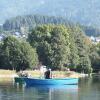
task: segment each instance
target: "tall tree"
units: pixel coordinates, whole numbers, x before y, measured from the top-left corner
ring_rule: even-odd
[[[70,27],[69,26],[70,36],[70,53],[71,51],[69,59],[70,61],[70,68],[72,69],[76,69],[76,68],[79,63],[79,58],[77,45],[76,42],[75,44],[76,40],[74,32],[72,30],[73,26],[72,28]]]
[[[4,64],[3,63],[3,68],[10,69],[19,70],[29,68],[35,66],[38,62],[38,57],[36,53],[35,49],[32,48],[29,44],[29,43],[24,41],[24,42],[14,37],[10,36],[6,38],[5,38],[3,42],[2,49],[1,47],[2,51],[2,55]]]
[[[64,64],[68,63],[69,62],[68,58],[70,53],[69,42],[69,35],[68,31],[66,27],[62,25],[45,25],[41,26],[37,28],[34,30],[33,31],[29,36],[29,40],[32,46],[37,48],[37,49],[39,56],[40,61],[44,62],[43,63],[52,67],[56,67],[60,68],[64,66]]]
[[[75,38],[76,38],[75,42],[77,46],[79,58],[79,65],[77,65],[81,67],[80,68],[78,66],[78,69],[80,69],[81,73],[82,71],[86,73],[90,73],[92,71],[90,58],[89,57],[89,49],[88,44],[87,46],[85,39],[86,41],[86,37],[84,33],[83,35],[83,32],[78,26],[74,28],[74,32],[78,34],[75,34]]]
[[[78,68],[81,71],[83,71],[87,73],[92,71],[91,66],[91,62],[89,56],[89,47],[87,42],[86,41],[86,37],[83,32],[80,28],[79,26],[73,26],[55,25],[43,25],[34,29],[32,33],[30,34],[28,39],[31,45],[36,48],[39,56],[39,60],[43,62],[43,64],[48,65],[54,68],[60,68],[60,69],[64,67],[64,65],[66,65],[71,68],[74,69]]]

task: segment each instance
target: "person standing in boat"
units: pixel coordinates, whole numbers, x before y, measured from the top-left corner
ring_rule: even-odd
[[[51,79],[52,77],[51,69],[47,69],[47,71],[45,73],[45,79]]]

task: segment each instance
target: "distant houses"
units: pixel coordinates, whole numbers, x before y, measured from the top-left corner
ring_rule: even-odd
[[[90,39],[92,42],[92,43],[96,44],[100,42],[100,37],[97,37],[91,36]]]
[[[13,32],[13,36],[15,36],[19,38],[27,38],[26,34],[19,32]]]
[[[27,35],[20,32],[16,32],[18,31],[14,32],[10,32],[7,34],[6,32],[6,34],[2,32],[0,32],[0,41],[1,41],[6,37],[10,35],[14,36],[18,38],[27,38]]]

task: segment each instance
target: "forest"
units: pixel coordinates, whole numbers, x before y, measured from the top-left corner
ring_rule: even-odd
[[[100,29],[96,27],[92,26],[88,26],[82,25],[78,23],[74,23],[70,21],[66,18],[60,17],[49,16],[37,15],[28,15],[24,16],[17,16],[17,17],[6,20],[2,26],[0,26],[0,29],[3,33],[8,34],[9,34],[10,31],[10,34],[13,32],[17,31],[23,34],[22,29],[24,29],[26,33],[39,25],[46,24],[53,24],[57,25],[58,24],[62,24],[68,26],[70,25],[71,26],[79,25],[80,27],[84,32],[87,36],[93,36],[97,37],[95,36],[100,36]]]
[[[44,24],[46,25],[41,25],[34,28],[33,29],[28,35],[28,37],[25,41],[25,39],[18,38],[14,36],[10,36],[6,37],[1,41],[0,46],[0,68],[3,69],[9,69],[19,71],[19,70],[32,69],[36,68],[40,62],[44,65],[48,66],[49,67],[53,70],[61,70],[65,68],[69,68],[72,70],[79,71],[77,72],[91,73],[92,71],[96,71],[96,72],[100,69],[99,65],[100,65],[99,61],[100,59],[100,44],[94,45],[84,33],[82,29],[78,26],[67,26],[59,24],[60,25],[48,24]]]
[[[100,61],[99,63],[100,57],[100,43],[96,44],[92,43],[88,36],[99,36],[100,33],[98,28],[93,27],[85,26],[73,23],[61,17],[55,17],[35,15],[28,15],[24,16],[20,16],[6,20],[4,24],[0,27],[0,33],[6,34],[3,39],[0,43],[0,68],[3,69],[9,69],[19,71],[19,70],[32,69],[36,68],[40,62],[45,65],[49,67],[53,70],[61,70],[67,67],[73,70],[86,73],[97,72],[100,70]],[[27,38],[20,38],[12,35],[13,32],[20,32],[22,35],[23,33],[22,29],[27,36]]]

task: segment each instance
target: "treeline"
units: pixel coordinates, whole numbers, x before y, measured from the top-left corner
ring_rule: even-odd
[[[32,30],[32,31],[29,35],[27,41],[21,40],[17,38],[11,36],[7,37],[1,42],[0,47],[0,68],[7,69],[12,69],[19,70],[24,69],[22,70],[28,69],[32,69],[37,66],[38,66],[39,62],[53,69],[57,69],[61,70],[67,67],[71,69],[71,70],[75,70],[79,72],[91,73],[92,72],[92,68],[95,69],[96,62],[94,57],[94,53],[99,56],[99,52],[94,50],[97,48],[92,48],[92,45],[88,38],[85,36],[83,31],[77,26],[72,27],[74,26],[56,25],[51,24],[47,25],[43,25],[39,26]],[[98,68],[99,70],[99,66],[97,66]]]
[[[18,16],[14,18],[12,18],[8,20],[7,19],[3,25],[3,29],[7,31],[16,30],[18,31],[19,30],[23,27],[26,28],[32,29],[37,26],[43,24],[63,24],[68,25],[70,22],[68,20],[61,17],[55,17],[51,16],[53,17],[48,16],[36,15],[28,15],[24,16]]]
[[[37,65],[38,63],[38,56],[36,52],[36,49],[32,48],[29,43],[23,40],[21,40],[17,38],[12,36],[9,36],[5,38],[0,44],[0,69],[9,69],[18,71],[20,70],[24,70],[28,68],[30,68]]]
[[[23,33],[23,29],[25,33],[30,33],[28,32],[39,25],[48,24],[53,24],[57,25],[58,24],[62,24],[67,26],[71,25],[69,26],[73,26],[77,25],[73,23],[72,22],[67,20],[66,18],[58,17],[51,16],[50,18],[50,16],[34,15],[27,15],[25,16],[18,16],[14,18],[12,18],[8,20],[6,20],[4,24],[2,25],[4,26],[1,26],[0,30],[4,31],[2,32],[6,34],[7,32],[7,34],[11,32],[12,32],[12,33],[17,31],[21,33]],[[82,30],[83,30],[86,35],[91,36],[100,36],[100,29],[98,28],[93,27],[91,26],[87,26],[79,25]]]
[[[94,72],[99,72],[100,70],[100,43],[96,44],[97,45],[93,44],[92,45],[90,48],[90,57],[92,66],[94,70]]]
[[[89,46],[90,44],[86,42],[89,41],[86,37],[81,29],[77,26],[74,27],[68,26],[67,27],[63,25],[45,25],[38,27],[34,30],[32,32],[29,36],[28,40],[32,47],[36,48],[39,57],[39,61],[40,61],[44,64],[53,68],[53,69],[57,69],[57,68],[61,69],[65,67],[69,67],[71,69],[78,70],[76,71],[82,72],[82,71],[86,73],[90,73],[92,71],[91,62],[89,56]]]

